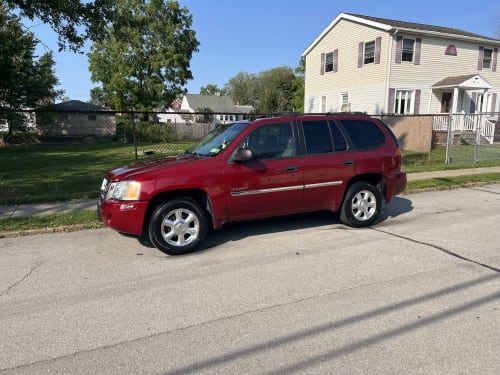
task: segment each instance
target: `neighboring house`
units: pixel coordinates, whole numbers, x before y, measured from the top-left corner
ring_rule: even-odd
[[[498,60],[500,40],[456,29],[379,18],[345,13],[341,13],[332,22],[307,48],[302,55],[306,60],[305,83],[305,113],[348,111],[360,111],[372,114],[418,114],[500,112],[500,66]]]
[[[229,96],[192,94],[186,94],[183,98],[181,107],[181,111],[191,113],[203,111],[209,109],[214,114],[213,117],[214,122],[218,124],[232,122],[243,119],[254,110],[252,106],[245,106],[235,105]]]
[[[179,113],[180,111],[181,113],[182,99],[176,98],[167,109],[164,108],[155,110],[156,114],[157,112],[158,121],[162,123],[181,124],[186,124],[186,117]]]
[[[116,130],[115,113],[103,107],[88,103],[76,100],[72,100],[53,105],[45,108],[41,111],[37,112],[37,124],[42,136],[57,136],[90,137],[112,136],[116,135]]]

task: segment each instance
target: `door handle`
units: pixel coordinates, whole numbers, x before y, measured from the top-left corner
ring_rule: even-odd
[[[351,166],[355,164],[355,161],[353,160],[347,160],[343,162],[343,165],[346,166]]]
[[[298,168],[294,166],[289,166],[291,167],[288,167],[284,170],[287,172],[294,172],[298,170]]]

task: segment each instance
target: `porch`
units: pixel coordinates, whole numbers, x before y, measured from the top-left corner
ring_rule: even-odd
[[[500,131],[500,113],[456,114],[444,113],[446,114],[438,114],[433,116],[433,131],[442,132],[446,132],[450,131],[453,139],[459,139],[461,144],[492,144],[499,141]]]

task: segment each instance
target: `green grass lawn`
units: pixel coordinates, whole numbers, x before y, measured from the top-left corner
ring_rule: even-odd
[[[134,146],[118,143],[94,143],[90,144],[9,146],[0,148],[0,205],[33,203],[95,198],[102,179],[107,171],[119,166],[135,162]],[[448,165],[444,163],[445,157],[445,146],[438,146],[429,153],[403,152],[403,169],[410,173],[422,171],[500,165],[500,159],[476,163],[472,161]],[[187,148],[190,143],[177,143],[165,145],[141,145],[138,150],[140,155],[139,160],[157,158],[168,155],[174,155]],[[158,154],[144,155],[144,151],[159,150],[166,153]]]
[[[101,181],[107,171],[116,167],[132,163],[136,160],[134,147],[126,144],[114,143],[100,144],[45,145],[8,146],[0,148],[0,205],[61,201],[75,199],[95,198]],[[169,155],[174,155],[187,148],[189,143],[170,144],[166,154],[141,155],[138,160],[144,160]],[[159,149],[157,145],[143,146],[138,150],[140,154],[153,149],[164,151],[166,148]]]

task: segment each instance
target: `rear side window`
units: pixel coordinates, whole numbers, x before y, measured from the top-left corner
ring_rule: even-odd
[[[376,124],[370,121],[358,120],[341,120],[342,125],[351,139],[353,143],[357,150],[371,149],[376,148],[384,144],[386,140],[384,133],[380,130]]]
[[[331,135],[329,125],[327,121],[302,121],[304,136],[305,138],[307,154],[316,154],[333,152],[334,149]]]

